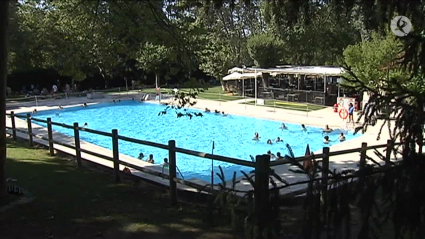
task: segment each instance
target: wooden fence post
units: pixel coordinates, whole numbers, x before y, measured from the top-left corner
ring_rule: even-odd
[[[361,146],[360,156],[359,169],[359,188],[362,189],[364,183],[365,177],[366,158],[367,145],[368,144],[363,142]]]
[[[13,140],[16,141],[17,139],[16,132],[15,117],[14,111],[11,111],[10,117],[11,116],[12,132]]]
[[[33,140],[32,129],[31,118],[31,114],[29,113],[27,113],[27,121],[28,129],[29,145],[31,147],[33,147]]]
[[[177,190],[176,183],[174,180],[175,177],[176,179],[176,157],[175,144],[175,140],[169,140],[168,144],[169,146],[169,174],[170,180],[169,178],[170,190],[170,199],[171,205],[176,205],[177,203]]]
[[[270,155],[257,155],[255,165],[255,178],[254,201],[254,214],[256,218],[257,232],[257,236],[261,236],[268,221],[268,215],[270,206],[269,197],[269,185],[270,163]]]
[[[53,138],[52,133],[52,129],[51,118],[47,118],[47,125],[48,133],[49,147],[50,155],[53,156],[54,154]]]
[[[115,180],[116,182],[120,182],[121,181],[120,178],[119,159],[119,155],[118,140],[118,131],[117,129],[113,129],[112,132],[112,138],[113,156],[114,170]]]
[[[388,167],[390,166],[390,163],[391,153],[393,149],[393,141],[389,139],[390,140],[387,140],[386,156],[385,159],[385,166]]]
[[[77,164],[77,168],[82,168],[81,155],[80,147],[79,130],[78,124],[76,121],[74,124],[74,130],[75,146],[76,154]]]
[[[327,202],[327,194],[328,184],[329,166],[329,156],[330,148],[328,147],[324,147],[323,150],[322,172],[322,200],[324,207],[323,207],[326,212]]]

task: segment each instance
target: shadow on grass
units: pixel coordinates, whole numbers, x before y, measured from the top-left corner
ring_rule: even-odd
[[[226,229],[209,228],[202,222],[204,211],[194,206],[183,205],[174,207],[169,206],[168,192],[164,190],[148,184],[142,183],[135,185],[124,183],[117,184],[113,180],[113,175],[82,169],[76,169],[75,164],[64,158],[48,156],[47,150],[39,149],[28,149],[25,144],[9,142],[7,146],[6,177],[17,178],[16,184],[32,194],[34,201],[28,204],[16,206],[12,209],[0,214],[0,238],[44,238],[48,237],[63,238],[184,238],[234,238]]]

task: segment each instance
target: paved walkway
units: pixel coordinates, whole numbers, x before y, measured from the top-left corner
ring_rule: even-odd
[[[323,127],[327,124],[331,127],[336,128],[345,128],[347,124],[339,118],[338,114],[333,112],[331,107],[311,112],[304,112],[281,109],[275,109],[266,107],[238,104],[243,100],[223,102],[199,99],[193,108],[202,109],[208,108],[212,110],[216,109],[231,114],[250,116],[295,123],[310,125],[312,126]],[[345,149],[360,148],[363,141],[369,145],[385,144],[388,137],[388,131],[383,132],[381,138],[377,141],[377,134],[379,130],[379,123],[374,127],[370,127],[366,133],[359,137],[339,144],[331,147],[330,151],[336,151]],[[113,99],[110,95],[102,99],[87,100],[85,97],[38,102],[37,111],[52,109],[57,109],[59,105],[66,107],[72,107],[83,103],[94,104],[105,102],[109,102]],[[359,153],[354,153],[330,157],[330,169],[338,169],[357,168],[357,164],[359,160]],[[295,174],[289,171],[290,166],[286,165],[273,167],[276,173],[290,183],[306,179],[305,175]],[[120,160],[126,161],[144,167],[149,167],[157,171],[161,171],[160,167],[135,159],[126,155],[120,154]],[[82,141],[81,144],[84,149],[94,151],[112,157],[112,151],[87,142]],[[161,184],[168,185],[168,181],[136,170],[132,170],[133,174]],[[8,105],[9,111],[13,109],[16,113],[31,112],[35,107],[27,104],[18,105]],[[82,153],[83,158],[100,164],[108,167],[112,167],[112,162]],[[73,144],[74,138],[55,132],[54,139]],[[47,130],[40,126],[33,124],[34,133],[42,135],[47,138]],[[250,184],[242,179],[236,188],[245,191],[252,189]],[[72,155],[76,155],[74,150],[57,145],[54,145],[56,149]],[[285,193],[304,188],[306,185],[298,185],[281,191],[281,193]],[[18,119],[16,122],[18,128],[26,129],[26,122]],[[368,151],[368,155],[378,161],[380,161],[373,151]],[[190,181],[203,185],[208,183],[194,179]],[[179,184],[179,188],[193,191],[195,190]],[[36,142],[47,145],[46,141],[34,138]],[[137,95],[123,96],[123,99],[127,98],[137,97]],[[26,134],[19,134],[20,137],[27,138]],[[10,119],[6,123],[10,127]],[[315,154],[322,153],[319,149]],[[382,154],[384,150],[379,150]]]

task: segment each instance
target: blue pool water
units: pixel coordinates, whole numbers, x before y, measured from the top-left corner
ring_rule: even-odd
[[[157,114],[165,108],[161,105],[131,101],[124,101],[119,103],[112,103],[102,104],[86,107],[75,107],[62,110],[53,110],[36,113],[33,117],[44,119],[51,117],[52,121],[71,125],[77,121],[81,127],[86,121],[89,128],[109,132],[113,129],[117,129],[120,135],[166,144],[174,138],[177,147],[211,153],[213,140],[215,144],[214,154],[232,157],[250,161],[250,155],[257,155],[264,154],[270,149],[272,153],[281,152],[283,156],[288,153],[285,145],[289,142],[295,155],[303,156],[308,142],[312,152],[324,147],[322,129],[307,126],[308,132],[301,131],[300,125],[287,123],[288,130],[279,129],[281,122],[257,118],[232,115],[224,116],[206,112],[203,117],[195,117],[190,120],[186,117],[176,118],[176,114],[172,111],[165,115],[159,116]],[[209,182],[211,173],[211,160],[177,153],[177,165],[185,179],[197,178]],[[160,164],[168,155],[168,151],[152,147],[126,142],[120,140],[119,149],[121,153],[137,158],[141,151],[146,157],[150,154],[154,154],[155,164]],[[111,138],[83,132],[79,132],[81,139],[112,150]],[[246,167],[215,161],[213,171],[218,172],[219,165],[225,170],[226,180],[230,180],[235,170],[239,176],[241,170],[248,172],[252,170]],[[338,139],[340,131],[329,133],[331,141],[330,146],[339,143]],[[74,131],[57,126],[53,126],[53,130],[72,136]],[[267,139],[275,140],[278,136],[285,141],[271,145],[266,144]],[[259,132],[261,141],[253,141],[254,132]],[[347,140],[359,136],[345,132]]]

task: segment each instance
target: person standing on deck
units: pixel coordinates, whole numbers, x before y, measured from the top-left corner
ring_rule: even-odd
[[[348,123],[352,123],[354,124],[353,114],[354,112],[354,107],[352,103],[350,103],[349,106],[348,115],[349,113],[349,119]]]

